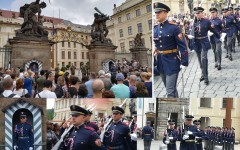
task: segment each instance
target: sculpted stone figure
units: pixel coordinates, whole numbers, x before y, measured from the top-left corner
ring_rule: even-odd
[[[143,47],[144,45],[142,41],[142,37],[141,39],[142,35],[142,33],[138,33],[134,39],[134,40],[135,47]]]

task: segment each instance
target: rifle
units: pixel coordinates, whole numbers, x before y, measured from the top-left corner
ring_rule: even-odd
[[[104,126],[100,135],[101,142],[103,142],[104,138],[104,136],[105,132],[109,129],[113,121],[113,120],[111,117],[106,124]],[[123,103],[120,105],[118,106],[120,107],[124,107],[122,106],[126,103],[127,99],[125,99]]]
[[[168,128],[168,121],[169,121],[171,117],[171,113],[170,112],[167,122],[167,128],[165,132],[166,137],[166,141],[164,142],[169,143],[170,141],[169,136],[167,132]]]

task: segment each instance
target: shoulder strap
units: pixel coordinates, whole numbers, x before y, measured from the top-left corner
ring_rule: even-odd
[[[40,98],[42,97],[40,96],[38,92],[39,99]]]
[[[16,94],[11,94],[7,97],[9,98],[13,98]]]

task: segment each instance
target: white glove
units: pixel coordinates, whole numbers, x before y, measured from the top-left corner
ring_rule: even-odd
[[[30,147],[29,150],[33,150],[33,147]]]
[[[224,42],[224,38],[225,40],[226,33],[222,33],[220,40],[222,42]]]
[[[208,31],[208,36],[212,36],[214,34],[212,32]]]
[[[14,146],[14,150],[17,150],[18,146]]]
[[[189,39],[193,39],[195,37],[191,35],[187,35],[187,36]]]
[[[195,138],[198,139],[200,138],[196,136]]]
[[[189,135],[184,135],[183,138],[183,140],[185,140],[189,138]]]
[[[180,69],[185,69],[186,67],[187,66],[180,65]]]
[[[191,135],[192,134],[194,134],[190,131],[186,132]]]
[[[169,137],[170,140],[173,140],[173,137]]]
[[[167,144],[171,143],[169,141],[165,141],[166,145]]]

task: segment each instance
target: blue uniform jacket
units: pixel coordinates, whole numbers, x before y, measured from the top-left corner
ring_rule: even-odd
[[[131,140],[130,132],[130,128],[126,124],[121,121],[117,122],[119,123],[112,123],[108,130],[105,132],[104,137],[103,144],[104,144],[106,148],[111,147],[117,147],[114,149],[121,150],[133,150],[133,146]]]
[[[169,137],[173,137],[173,139],[170,139],[170,143],[175,143],[177,141],[178,137],[178,131],[174,129],[167,129],[167,133]],[[166,138],[167,134],[166,136],[164,132],[164,134],[163,143],[166,144],[165,142],[166,140]]]
[[[14,135],[15,135],[14,138],[14,145],[17,145],[19,149],[29,149],[29,147],[33,147],[34,140],[33,135],[33,129],[31,124],[26,122],[24,123],[19,123],[15,126]]]
[[[151,140],[155,137],[154,136],[153,128],[149,126],[144,126],[144,128],[142,130],[142,139],[145,141],[153,141]]]
[[[89,121],[89,122],[84,123],[87,125],[85,126],[92,127],[95,131],[96,133],[99,129],[99,127],[95,124]]]
[[[158,51],[164,51],[169,50],[178,49],[178,52],[167,54],[158,54],[157,59],[157,69],[158,69],[160,73],[165,73],[163,74],[169,75],[180,72],[180,67],[181,63],[184,66],[188,66],[188,54],[186,42],[184,37],[179,26],[166,20],[164,23],[160,24],[154,26],[154,38],[155,46]]]
[[[233,17],[229,15],[230,16],[224,16],[222,21],[223,23],[224,28],[223,29],[223,33],[224,31],[227,35],[227,37],[232,37],[234,32],[235,32],[234,25],[234,18]]]
[[[217,17],[213,19],[210,19],[211,24],[215,26],[213,27],[218,34],[220,35],[222,31],[222,20],[219,18]],[[215,34],[210,37],[210,41],[212,44],[221,43],[220,38],[218,38]]]
[[[215,34],[216,38],[220,38],[220,36],[218,32],[217,33],[215,29],[211,27],[211,23],[210,20],[202,18],[199,20],[195,19],[194,24],[194,50],[199,51],[204,50],[202,51],[206,51],[210,49],[211,47],[208,37],[208,32],[209,30]]]

